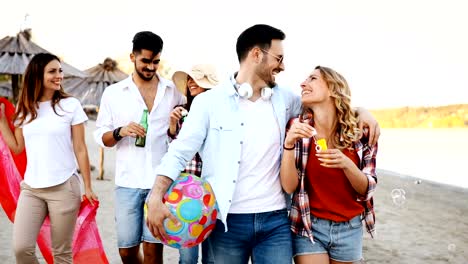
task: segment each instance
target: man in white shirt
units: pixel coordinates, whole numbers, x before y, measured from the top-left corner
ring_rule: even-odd
[[[172,82],[163,78],[156,73],[159,65],[163,42],[159,36],[149,31],[144,31],[136,34],[133,39],[133,50],[129,57],[134,64],[134,71],[127,79],[106,88],[101,99],[101,104],[96,123],[97,129],[94,134],[96,142],[104,147],[116,147],[115,202],[115,211],[119,252],[123,263],[143,263],[139,251],[140,242],[143,242],[144,263],[162,263],[163,257],[163,246],[160,241],[154,238],[147,228],[144,217],[144,203],[155,179],[155,167],[159,164],[162,157],[167,151],[167,133],[169,116],[174,107],[185,103],[185,97],[177,90]],[[148,110],[148,130],[139,124],[144,110]],[[135,145],[136,136],[141,137],[146,136],[146,143],[144,147],[139,147]]]
[[[292,262],[292,242],[286,200],[280,184],[279,171],[287,121],[301,113],[301,98],[289,89],[276,85],[275,76],[284,70],[282,42],[286,35],[280,30],[267,25],[254,25],[243,32],[238,38],[236,48],[240,66],[239,72],[213,89],[197,96],[194,100],[190,112],[176,140],[172,142],[167,153],[156,170],[158,174],[148,201],[148,223],[150,230],[156,237],[167,239],[163,224],[164,219],[168,218],[177,223],[177,219],[162,202],[162,197],[172,182],[197,151],[203,160],[202,176],[209,181],[213,188],[219,207],[218,221],[208,240],[213,252],[215,263],[240,264],[248,263],[249,259],[256,263],[274,263],[283,264]],[[360,118],[375,126],[375,120],[368,113]]]

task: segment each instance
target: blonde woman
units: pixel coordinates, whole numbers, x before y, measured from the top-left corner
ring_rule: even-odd
[[[4,105],[0,105],[0,131],[9,148],[17,154],[26,148],[27,158],[27,165],[16,211],[13,232],[13,242],[17,263],[39,263],[35,253],[37,236],[46,217],[50,218],[51,241],[54,263],[72,263],[72,240],[77,216],[81,202],[80,181],[77,171],[75,158],[77,162],[84,180],[86,198],[93,204],[97,199],[91,188],[89,161],[85,138],[84,122],[88,119],[79,101],[65,93],[61,85],[63,74],[59,58],[49,53],[41,53],[34,56],[27,67],[24,77],[24,81],[14,119],[15,129],[14,133],[8,128],[8,121],[5,117]]]
[[[350,105],[351,94],[347,82],[342,76],[330,68],[318,66],[302,84],[302,101],[304,112],[301,117],[290,120],[285,141],[280,173],[282,186],[285,191],[293,194],[293,202],[290,216],[292,224],[293,238],[293,254],[295,263],[358,263],[362,258],[362,240],[363,230],[362,219],[366,223],[367,231],[373,236],[375,218],[372,197],[377,181],[375,170],[377,145],[371,146],[366,130],[360,140],[357,115]]]

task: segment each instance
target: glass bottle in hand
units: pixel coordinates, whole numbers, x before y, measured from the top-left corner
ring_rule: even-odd
[[[144,127],[145,131],[146,132],[148,128],[148,110],[146,109],[142,111],[144,112],[143,113],[140,121],[140,125]],[[146,136],[143,137],[137,136],[135,142],[135,146],[140,147],[145,147],[146,137]]]

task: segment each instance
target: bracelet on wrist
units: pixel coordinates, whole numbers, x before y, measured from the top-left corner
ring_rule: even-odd
[[[295,149],[295,145],[293,145],[293,146],[289,148],[284,145],[286,144],[283,144],[283,149],[286,150],[294,150]]]
[[[123,127],[120,127],[116,128],[113,132],[113,137],[116,141],[120,141],[123,137],[120,135],[120,131],[122,128]]]
[[[170,128],[168,128],[167,133],[168,137],[172,139],[176,139],[176,135],[174,133],[174,135],[170,132]]]

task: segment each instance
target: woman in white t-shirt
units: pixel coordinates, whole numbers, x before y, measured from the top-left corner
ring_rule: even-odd
[[[61,86],[63,74],[59,58],[54,55],[46,53],[41,53],[34,56],[27,67],[24,77],[24,81],[14,119],[15,128],[14,133],[8,128],[8,122],[5,117],[4,104],[0,105],[0,131],[6,143],[13,152],[19,153],[26,147],[27,165],[16,210],[13,232],[13,242],[17,263],[39,263],[35,254],[35,247],[38,234],[46,216],[50,217],[52,249],[55,263],[72,263],[72,241],[75,224],[81,201],[80,179],[77,173],[76,163],[78,163],[84,182],[85,197],[92,203],[98,200],[91,187],[89,158],[85,141],[84,122],[88,119],[78,100],[66,94]]]

